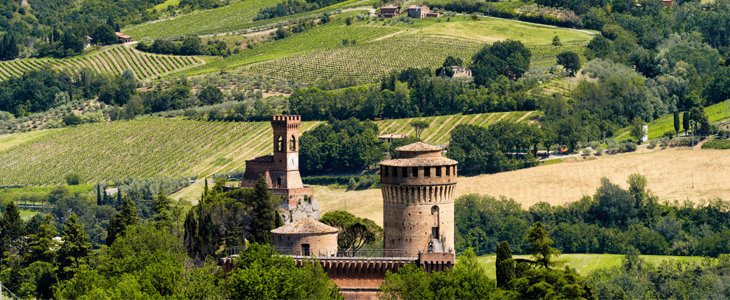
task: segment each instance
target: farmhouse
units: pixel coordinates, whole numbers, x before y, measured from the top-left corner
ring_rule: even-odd
[[[472,74],[471,70],[465,67],[461,66],[452,66],[449,68],[451,68],[453,72],[453,76],[451,77],[458,77],[471,78]],[[443,77],[441,78],[448,77],[448,75],[446,71],[445,68],[442,68],[439,72],[438,76]]]
[[[390,6],[385,6],[380,8],[380,12],[377,16],[385,18],[390,18],[399,17],[401,8],[402,7],[389,5]]]
[[[129,43],[133,41],[132,37],[130,36],[125,35],[119,32],[115,32],[116,36],[117,35],[119,42],[120,43]]]
[[[413,5],[408,8],[408,16],[412,18],[417,18],[422,19],[426,17],[426,16],[430,11],[428,6],[424,5]]]
[[[394,140],[401,139],[405,139],[409,136],[402,134],[384,134],[386,135],[382,135],[378,136],[378,139],[384,141],[388,143],[392,143]]]

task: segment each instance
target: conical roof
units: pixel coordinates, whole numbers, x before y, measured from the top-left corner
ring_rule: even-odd
[[[305,217],[290,223],[281,227],[271,230],[272,233],[281,234],[314,234],[333,233],[337,233],[339,229],[327,225],[312,219]]]
[[[395,149],[396,151],[407,152],[428,152],[440,151],[444,150],[440,147],[431,145],[421,142],[417,142],[411,144],[399,147]]]

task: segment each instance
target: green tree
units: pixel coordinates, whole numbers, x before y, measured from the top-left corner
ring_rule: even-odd
[[[547,229],[544,224],[540,222],[535,222],[526,237],[534,245],[526,251],[532,252],[531,256],[535,265],[542,268],[549,269],[553,266],[559,265],[560,264],[552,259],[559,257],[562,253],[561,251],[553,248],[553,240],[548,237]]]
[[[81,177],[79,174],[75,173],[70,173],[65,176],[65,180],[68,185],[77,185],[81,183]]]
[[[453,66],[462,66],[463,64],[463,60],[460,58],[455,58],[451,56],[448,56],[442,65],[442,67],[446,67],[445,68]]]
[[[139,224],[139,218],[137,214],[137,209],[133,201],[126,195],[122,195],[122,201],[119,213],[109,219],[109,227],[106,242],[107,246],[111,246],[118,237],[124,235],[128,227],[130,226]],[[121,194],[121,190],[117,193]]]
[[[203,48],[201,42],[201,38],[194,36],[189,36],[184,38],[179,50],[181,55],[196,55],[201,54],[201,49]]]
[[[529,68],[531,56],[530,50],[519,41],[507,40],[505,41],[499,41],[485,46],[472,57],[472,64],[471,68],[475,84],[487,86],[489,82],[494,80],[501,75],[514,80],[520,78]]]
[[[277,213],[272,201],[272,194],[269,190],[264,177],[260,175],[255,184],[254,191],[254,196],[251,205],[252,216],[250,237],[250,241],[263,244],[271,243],[271,238],[270,231],[276,228],[276,221]]]
[[[703,97],[713,104],[728,100],[730,97],[730,67],[722,67],[715,73],[713,79],[703,90]]]
[[[634,118],[634,119],[631,124],[630,131],[630,135],[635,139],[637,144],[641,144],[643,137],[647,135],[647,133],[643,126],[644,125],[644,121],[639,118]]]
[[[83,230],[83,225],[78,223],[78,219],[75,213],[72,213],[65,225],[62,235],[63,242],[58,252],[60,278],[66,279],[71,278],[81,265],[87,263],[87,257],[91,254],[92,248],[91,244],[89,241],[89,235]]]
[[[690,128],[690,117],[689,112],[685,111],[683,114],[682,121],[682,128],[684,129],[685,133],[686,135],[687,133],[687,132]]]
[[[237,263],[237,268],[230,274],[229,287],[229,298],[234,299],[344,299],[339,289],[328,277],[318,262],[309,260],[305,261],[302,267],[297,267],[292,258],[277,254],[271,245],[260,245],[255,243],[250,245]]]
[[[66,114],[63,118],[63,123],[67,126],[73,126],[78,125],[83,123],[83,120],[78,116],[74,113],[73,112]]]
[[[673,117],[675,133],[678,135],[678,133],[680,130],[680,116],[678,111],[676,111],[673,113]]]
[[[430,286],[429,275],[420,266],[413,264],[408,264],[399,268],[396,273],[391,273],[390,271],[386,271],[385,279],[379,289],[378,299],[382,300],[413,299],[435,299],[435,295]]]
[[[27,264],[40,261],[40,262],[55,263],[57,242],[53,239],[59,234],[51,223],[53,217],[50,215],[45,215],[43,222],[39,227],[36,233],[29,235],[29,243],[28,252],[24,254],[24,262]]]
[[[515,263],[512,258],[512,252],[508,242],[504,241],[497,246],[496,253],[497,255],[495,265],[496,263],[496,267],[497,287],[504,289],[509,287],[509,282],[515,278]]]
[[[415,130],[416,134],[416,137],[420,140],[422,132],[423,133],[428,127],[429,129],[430,124],[429,122],[422,120],[414,120],[410,122],[411,127]]]
[[[10,254],[18,254],[23,242],[22,237],[26,234],[25,230],[18,206],[11,200],[5,208],[5,212],[0,217],[0,247],[2,247],[0,250],[0,257],[4,257],[6,252]]]
[[[581,68],[581,64],[580,59],[577,53],[569,51],[561,52],[557,57],[557,64],[562,65],[565,69],[569,71],[571,76],[575,74]]]
[[[118,43],[118,38],[115,32],[113,27],[106,24],[102,24],[104,25],[97,26],[92,33],[91,36],[94,42],[100,45],[109,45]]]
[[[223,93],[221,91],[217,86],[210,85],[200,91],[197,96],[200,101],[204,104],[209,105],[220,103],[223,101],[224,97]]]
[[[320,217],[319,221],[323,223],[339,229],[338,236],[338,249],[345,251],[350,255],[354,255],[364,246],[372,243],[381,239],[383,234],[383,229],[373,221],[366,218],[360,218],[346,211],[332,211],[326,213]]]
[[[555,46],[562,46],[562,44],[560,40],[559,36],[555,35],[552,41],[552,45]]]

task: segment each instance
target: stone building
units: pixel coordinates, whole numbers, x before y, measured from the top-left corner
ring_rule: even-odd
[[[314,197],[314,189],[308,186],[304,186],[300,177],[298,159],[299,128],[301,123],[301,117],[297,115],[277,115],[272,117],[271,125],[273,130],[273,154],[246,160],[246,168],[240,187],[253,188],[259,176],[263,176],[271,192],[280,197],[284,200],[278,209],[285,224],[306,217],[319,220],[319,206],[317,201]]]
[[[472,76],[472,71],[469,69],[465,67],[461,66],[450,66],[451,70],[452,69],[453,73],[452,77],[456,78],[457,77],[471,78]],[[440,68],[438,76],[439,76],[443,78],[448,77],[448,75],[444,68]]]
[[[408,16],[412,18],[417,18],[422,19],[426,17],[430,12],[430,10],[428,6],[424,5],[411,5],[408,9]]]
[[[305,217],[281,227],[272,230],[272,240],[275,246],[276,251],[284,255],[307,256],[313,255],[319,257],[332,257],[337,254],[338,246],[337,241],[338,233],[338,229]]]
[[[386,255],[409,257],[417,256],[419,252],[452,252],[454,248],[454,191],[457,180],[457,162],[441,156],[442,148],[420,142],[396,148],[396,159],[380,162],[381,188],[383,198],[384,228],[384,248]]]

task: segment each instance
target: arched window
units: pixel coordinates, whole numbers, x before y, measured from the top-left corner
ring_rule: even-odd
[[[294,135],[292,135],[290,141],[290,150],[292,151],[296,151],[296,139]]]
[[[277,139],[277,141],[276,150],[280,152],[283,151],[284,151],[284,141],[283,136],[279,136]]]

